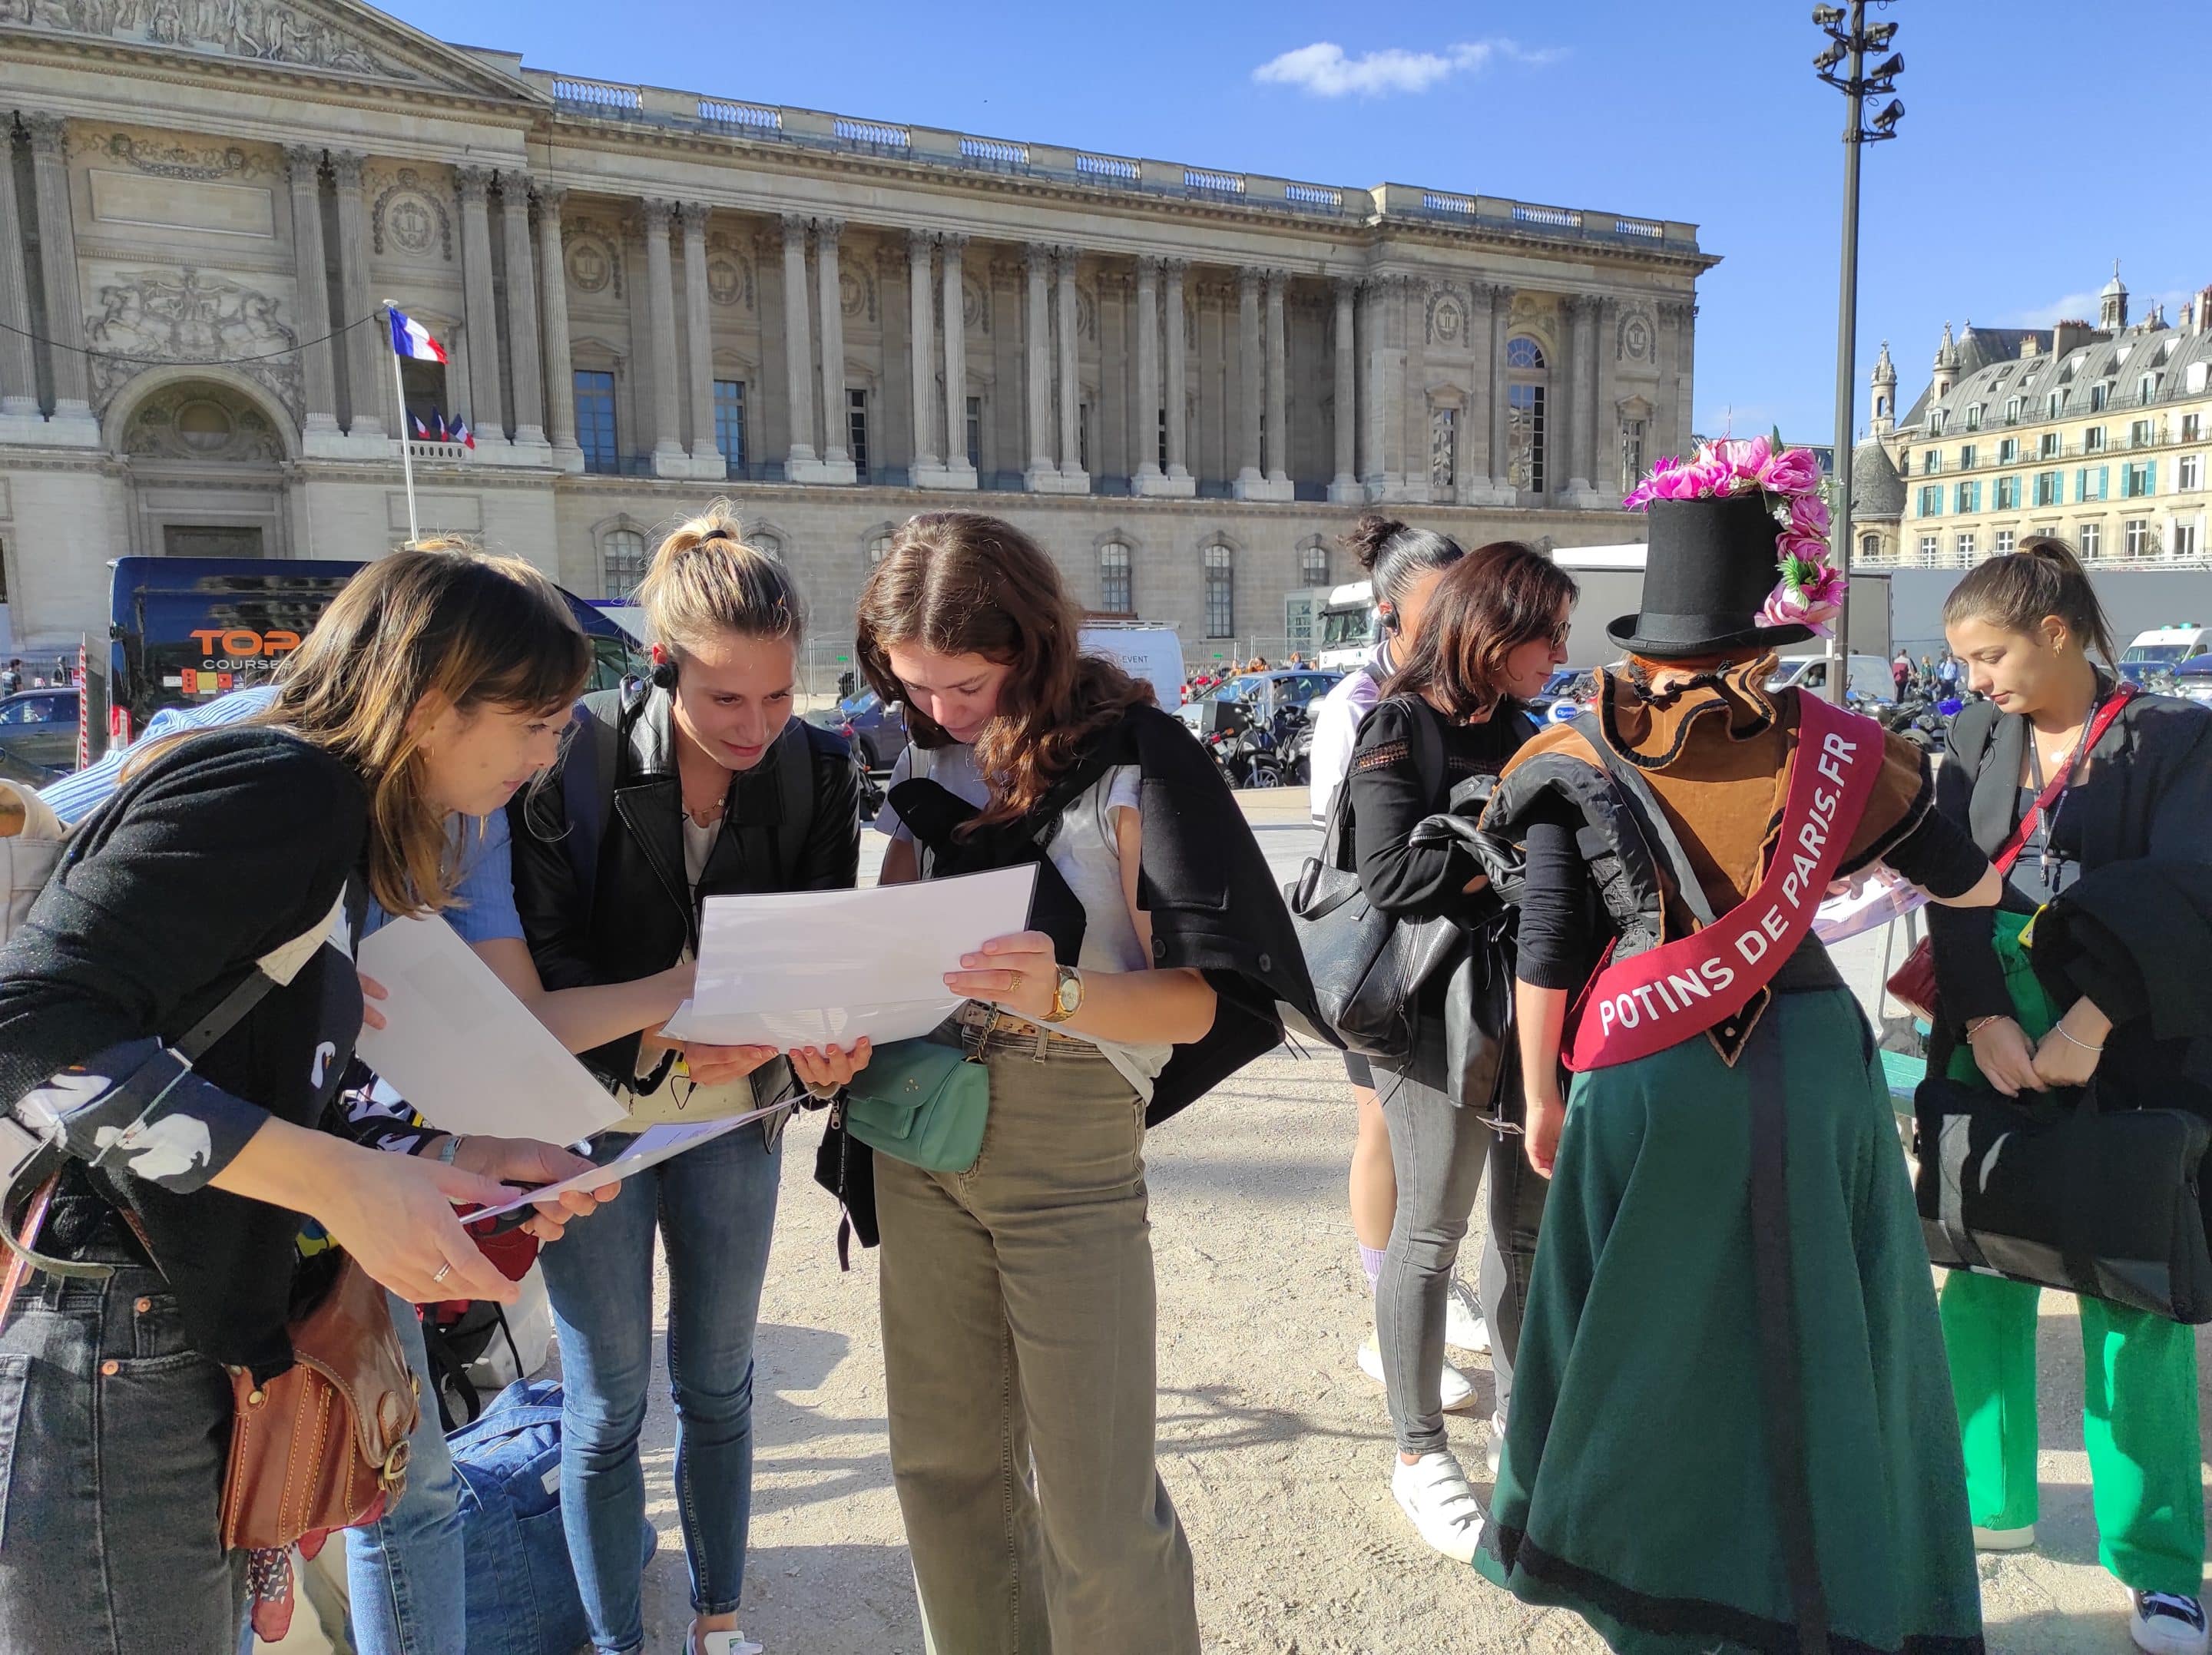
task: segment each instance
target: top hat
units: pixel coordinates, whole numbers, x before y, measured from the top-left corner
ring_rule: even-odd
[[[1724,497],[1653,500],[1649,507],[1649,541],[1640,612],[1617,619],[1607,628],[1609,640],[1622,650],[1655,660],[1678,659],[1801,642],[1814,635],[1807,625],[1764,625],[1759,617],[1778,579],[1778,496],[1756,492]]]

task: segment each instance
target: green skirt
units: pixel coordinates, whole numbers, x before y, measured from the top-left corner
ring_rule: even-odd
[[[1832,1650],[1967,1655],[1982,1648],[1980,1609],[1959,1438],[1929,1269],[1884,1081],[1861,1009],[1846,989],[1778,996],[1734,1069],[1703,1039],[1575,1079],[1528,1295],[1504,1458],[1480,1569],[1526,1601],[1574,1608],[1618,1650],[1702,1655],[1718,1647],[1796,1652],[1804,1619],[1824,1614]],[[1785,1173],[1771,1210],[1777,1234],[1764,1334],[1753,1242],[1753,1176],[1758,1154]],[[1754,1141],[1753,1111],[1768,1107],[1764,1151]]]

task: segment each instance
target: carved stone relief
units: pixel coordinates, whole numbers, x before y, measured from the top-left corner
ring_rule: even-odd
[[[0,0],[0,21],[265,62],[343,71],[410,82],[422,77],[379,56],[359,35],[276,0]]]
[[[283,438],[264,413],[228,387],[215,384],[187,382],[158,391],[131,415],[121,444],[125,454],[173,459],[235,464],[279,463],[286,457]]]
[[[279,320],[276,298],[229,279],[186,266],[179,270],[155,270],[119,273],[119,281],[96,290],[97,314],[88,317],[87,341],[100,354],[92,358],[95,409],[104,409],[119,388],[149,363],[224,361],[263,385],[298,419],[303,415],[301,370],[296,332]]]
[[[118,130],[104,137],[94,136],[88,141],[87,150],[151,176],[195,181],[220,180],[273,173],[275,168],[241,146],[216,144],[198,145],[175,142],[165,136],[137,136]]]
[[[963,314],[966,329],[977,330],[987,336],[991,332],[991,308],[985,288],[974,277],[963,275]]]
[[[1428,306],[1427,335],[1429,343],[1450,347],[1457,347],[1464,343],[1467,334],[1465,302],[1451,289],[1439,288],[1432,293]]]
[[[838,273],[842,310],[844,316],[874,323],[878,319],[876,286],[872,275],[864,269],[856,269],[850,264],[842,264]]]
[[[623,264],[618,232],[588,217],[570,219],[564,225],[565,255],[569,282],[580,294],[593,295],[609,292],[619,300],[624,294]]]
[[[372,208],[371,222],[374,252],[428,259],[435,247],[438,257],[449,263],[453,258],[452,219],[442,190],[423,179],[414,167],[400,167],[380,191]]]
[[[1641,310],[1631,310],[1622,314],[1618,330],[1618,351],[1620,360],[1629,362],[1650,362],[1653,358],[1653,332],[1650,318]]]
[[[752,310],[756,306],[752,264],[730,239],[718,233],[708,237],[707,273],[709,298],[717,305]]]
[[[1095,341],[1097,337],[1097,300],[1092,291],[1078,287],[1076,293],[1076,330],[1079,338],[1088,338]]]

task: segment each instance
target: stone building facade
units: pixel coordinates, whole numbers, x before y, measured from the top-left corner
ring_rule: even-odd
[[[2172,324],[2160,309],[2131,322],[2129,292],[2116,271],[2100,295],[2098,322],[2061,321],[2050,330],[1945,328],[1927,386],[1910,409],[1899,412],[1896,372],[1885,343],[1872,376],[1872,421],[1855,457],[1854,537],[1860,561],[1962,568],[2040,534],[2064,538],[2092,561],[2206,565],[2212,554],[2207,537],[2208,469],[2212,467],[2212,287],[2191,297]]]
[[[1039,537],[1092,608],[1176,624],[1188,652],[1281,639],[1284,591],[1346,578],[1333,539],[1370,501],[1460,536],[1596,544],[1641,537],[1617,506],[1628,478],[1689,433],[1697,276],[1711,264],[1692,226],[1394,185],[1358,190],[980,136],[526,70],[520,55],[445,45],[352,0],[0,0],[0,534],[13,638],[25,646],[105,627],[106,560],[122,553],[371,558],[406,539],[401,443],[410,445],[422,530],[459,530],[533,560],[585,597],[619,595],[637,575],[657,526],[721,494],[793,562],[831,639],[890,530],[915,511],[964,505],[1003,514]],[[396,376],[379,305],[389,300],[428,328],[449,356]],[[473,448],[416,435],[462,418]]]

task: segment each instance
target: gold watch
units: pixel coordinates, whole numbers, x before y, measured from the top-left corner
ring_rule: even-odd
[[[1065,1023],[1079,1011],[1084,999],[1084,986],[1081,974],[1076,968],[1059,964],[1056,967],[1057,979],[1052,1009],[1044,1015],[1042,1021],[1048,1024]]]

